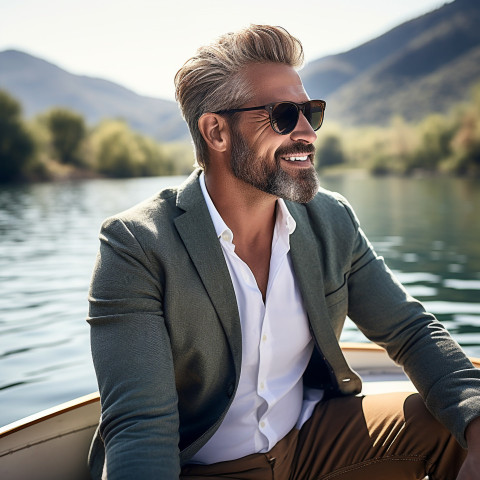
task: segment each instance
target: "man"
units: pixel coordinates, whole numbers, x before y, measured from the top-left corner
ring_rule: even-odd
[[[199,167],[178,189],[169,189],[104,223],[101,234],[101,246],[92,282],[90,316],[93,356],[102,400],[102,419],[90,457],[93,478],[161,478],[324,479],[411,478],[454,479],[473,480],[480,469],[480,375],[440,324],[402,289],[366,240],[348,203],[341,196],[320,189],[313,165],[315,133],[322,124],[325,103],[320,100],[310,101],[295,70],[303,61],[302,45],[282,28],[254,25],[200,49],[176,74],[176,96],[191,131]],[[430,415],[418,393],[360,397],[361,381],[344,360],[337,341],[347,314],[369,338],[385,347],[392,358],[403,366],[432,412],[451,432]]]

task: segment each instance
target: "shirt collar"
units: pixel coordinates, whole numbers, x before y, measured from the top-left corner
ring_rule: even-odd
[[[217,237],[225,240],[230,243],[232,243],[233,237],[233,233],[228,227],[218,212],[206,188],[204,172],[200,174],[199,180],[203,195],[205,200],[211,217],[213,222]]]
[[[290,213],[286,206],[284,199],[279,198],[277,201],[277,225],[285,225],[288,233],[290,236],[295,230],[296,226],[296,222],[293,217]]]
[[[222,239],[230,243],[233,241],[233,233],[225,223],[216,208],[206,188],[204,171],[200,175],[199,180],[203,195],[213,222],[217,237]],[[296,227],[296,223],[287,208],[283,199],[277,199],[277,206],[276,229],[283,226],[286,228],[289,235],[293,233]]]

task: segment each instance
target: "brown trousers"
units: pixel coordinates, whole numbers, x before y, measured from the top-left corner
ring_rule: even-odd
[[[454,480],[466,454],[449,432],[429,413],[419,395],[408,393],[394,393],[355,397],[334,398],[320,403],[311,417],[300,430],[293,430],[266,454],[254,454],[235,460],[208,465],[187,465],[182,468],[181,480],[200,480],[212,477],[224,479],[264,480],[363,480],[386,479],[390,480],[421,479],[428,475],[430,480]]]

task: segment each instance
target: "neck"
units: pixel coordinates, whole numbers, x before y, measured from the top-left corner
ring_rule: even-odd
[[[215,175],[213,171],[205,175],[207,190],[217,210],[225,222],[233,232],[233,242],[235,246],[235,253],[248,265],[256,280],[259,289],[265,302],[269,275],[272,239],[275,223],[276,197],[265,193],[238,179],[232,174]]]
[[[250,244],[261,238],[271,240],[275,223],[276,202],[277,198],[261,191],[250,185],[231,176],[220,175],[218,179],[213,171],[205,173],[205,183],[210,196],[217,210],[234,235],[234,244],[243,243]]]

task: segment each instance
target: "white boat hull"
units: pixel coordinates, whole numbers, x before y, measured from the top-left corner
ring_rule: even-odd
[[[11,424],[0,429],[0,478],[7,480],[82,480],[90,478],[86,462],[89,446],[100,418],[100,404],[98,394],[94,393],[74,400]]]

